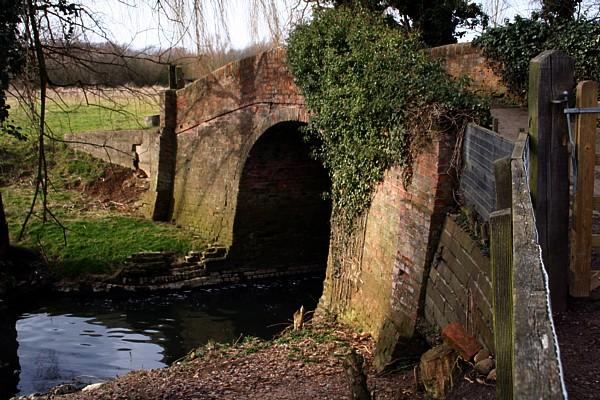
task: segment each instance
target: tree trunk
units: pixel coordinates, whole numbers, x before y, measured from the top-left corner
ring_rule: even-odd
[[[0,257],[4,257],[7,253],[10,242],[9,241],[9,234],[8,227],[5,216],[1,192],[0,194]]]

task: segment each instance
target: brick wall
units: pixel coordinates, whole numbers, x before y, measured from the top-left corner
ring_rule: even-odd
[[[217,118],[222,118],[235,111],[258,104],[273,105],[283,104],[288,105],[295,105],[304,110],[304,99],[294,82],[294,78],[287,67],[286,54],[285,48],[278,48],[239,61],[231,63],[194,82],[177,92],[177,130],[181,133]]]
[[[178,223],[195,228],[200,235],[209,241],[229,247],[233,242],[233,229],[241,177],[251,149],[264,132],[278,123],[289,121],[307,121],[303,98],[299,93],[286,66],[285,49],[275,49],[259,55],[227,65],[177,91],[177,119],[176,123],[177,151],[174,185],[172,219]]]
[[[383,182],[377,186],[370,208],[360,221],[351,239],[345,239],[339,227],[333,226],[333,238],[323,296],[319,305],[325,309],[329,309],[373,334],[378,340],[376,366],[381,368],[395,357],[398,349],[413,337],[418,316],[422,313],[424,286],[437,244],[444,216],[452,202],[453,178],[447,174],[455,138],[444,137],[432,142],[415,161],[413,179],[407,188],[403,187],[402,171],[399,167],[392,168],[386,172]]]
[[[471,81],[471,87],[480,91],[495,95],[503,95],[507,93],[507,88],[501,81],[500,77],[493,72],[487,60],[483,55],[481,50],[469,43],[458,43],[433,48],[429,50],[431,56],[442,60],[446,70],[449,74],[457,78],[467,76]]]
[[[426,290],[425,311],[425,318],[427,322],[441,329],[446,325],[453,322],[459,322],[489,350],[494,352],[494,344],[492,312],[492,296],[491,267],[489,257],[483,254],[479,247],[457,223],[454,217],[448,216],[445,221],[438,249],[432,265]]]
[[[171,219],[174,202],[173,193],[173,189],[175,177],[175,166],[178,155],[177,148],[177,139],[175,133],[177,116],[178,114],[175,90],[167,90],[161,93],[160,135],[149,144],[150,152],[154,154],[152,168],[155,172],[150,178],[150,187],[145,197],[145,213],[154,220],[161,221],[168,221]]]

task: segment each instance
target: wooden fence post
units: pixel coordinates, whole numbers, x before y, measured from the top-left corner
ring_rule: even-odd
[[[559,100],[565,92],[570,93],[574,85],[574,60],[563,52],[552,50],[544,52],[532,59],[530,65],[528,103],[529,107],[530,145],[529,180],[540,244],[543,256],[543,261],[549,276],[551,298],[553,310],[565,310],[568,290],[569,240],[568,236],[569,210],[568,137],[567,123],[563,110],[568,104]]]
[[[576,297],[588,297],[590,293],[591,279],[592,222],[593,200],[595,173],[597,114],[578,114],[576,122],[576,142],[577,166],[576,191],[574,200],[572,242],[569,287],[570,295]],[[576,92],[576,107],[581,108],[597,107],[598,84],[593,81],[583,81],[578,84]]]
[[[512,216],[511,209],[507,208],[490,214],[490,246],[492,273],[493,301],[493,321],[497,371],[496,398],[501,400],[512,399],[513,387],[513,354],[514,342],[513,327],[512,274]],[[507,167],[510,169],[510,162]]]
[[[511,157],[509,156],[497,160],[493,162],[496,194],[496,209],[500,210],[511,207],[512,201],[512,193],[511,170]]]
[[[177,69],[176,65],[170,64],[169,67],[169,89],[177,89]]]

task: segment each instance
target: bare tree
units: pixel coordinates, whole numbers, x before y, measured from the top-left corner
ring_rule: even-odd
[[[507,11],[509,10],[510,6],[507,0],[488,0],[483,3],[484,12],[488,15],[489,19],[489,24],[493,27],[495,27],[502,24],[506,16]]]

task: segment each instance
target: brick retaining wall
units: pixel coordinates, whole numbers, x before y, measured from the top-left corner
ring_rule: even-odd
[[[489,63],[480,49],[474,46],[470,43],[457,43],[437,47],[429,49],[430,55],[435,58],[441,59],[446,70],[452,77],[459,78],[465,76],[471,80],[470,86],[475,89],[489,94],[501,96],[507,93],[507,88],[501,81],[500,77],[492,70]]]
[[[445,221],[437,253],[432,265],[426,290],[425,313],[426,321],[440,329],[452,322],[459,322],[490,351],[494,352],[494,341],[492,315],[492,294],[491,267],[489,257],[483,253],[478,244],[458,225],[455,216],[448,216]]]

